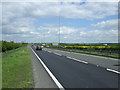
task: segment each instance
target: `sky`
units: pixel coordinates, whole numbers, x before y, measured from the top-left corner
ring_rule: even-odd
[[[2,12],[0,21],[2,21],[2,23],[0,26],[1,29],[2,27],[2,32],[0,35],[2,35],[2,40],[20,42],[39,43],[58,43],[60,37],[60,42],[63,43],[118,43],[118,3],[116,2],[84,2],[80,1],[82,2],[4,2],[0,3],[0,8],[2,8]],[[59,34],[60,32],[60,36],[59,38]]]

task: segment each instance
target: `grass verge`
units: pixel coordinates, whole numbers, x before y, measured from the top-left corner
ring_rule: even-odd
[[[7,56],[2,59],[2,88],[31,88],[33,84],[33,80],[32,67],[30,52],[29,48],[27,47],[23,47],[21,48],[17,51],[16,52],[11,54]]]
[[[55,48],[50,48],[52,49],[56,49],[66,51],[79,53],[83,53],[87,54],[96,55],[108,57],[115,58],[119,58],[119,55],[115,54],[108,54],[95,52],[85,51],[77,50],[67,49]]]
[[[0,90],[2,90],[2,57],[0,57]]]

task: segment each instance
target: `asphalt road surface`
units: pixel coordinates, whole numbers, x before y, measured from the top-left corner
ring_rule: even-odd
[[[119,74],[109,71],[104,68],[98,66],[98,67],[95,65],[84,62],[79,62],[75,60],[73,60],[73,59],[62,55],[58,55],[47,51],[38,51],[40,50],[36,51],[33,47],[34,50],[41,59],[50,70],[53,74],[58,80],[62,85],[65,88],[118,88],[119,85],[118,80]]]
[[[111,58],[107,57],[98,56],[87,54],[77,53],[73,52],[69,52],[60,50],[50,49],[44,48],[44,50],[50,52],[55,53],[69,57],[84,61],[85,61],[92,64],[106,68],[118,71],[120,72],[118,68],[120,68],[120,60],[118,59]]]

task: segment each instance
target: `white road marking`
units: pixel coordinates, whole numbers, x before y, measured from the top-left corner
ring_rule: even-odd
[[[95,57],[101,58],[108,59],[116,61],[119,61],[119,59],[116,59],[108,57],[104,57],[100,56],[92,55],[89,54],[89,56],[88,54],[80,53],[71,52],[59,50],[55,50],[53,51],[58,51],[63,52],[76,54],[82,55]]]
[[[114,72],[118,74],[120,74],[120,72],[118,71],[107,68],[106,70]]]
[[[54,54],[61,56],[63,55],[56,53],[55,53]]]
[[[80,53],[71,52],[71,53],[76,54],[88,56],[96,57],[101,58],[108,59],[116,61],[120,60],[118,59],[116,59],[108,57],[105,57],[93,55],[88,54],[90,55],[86,54]]]
[[[56,51],[66,52],[67,51],[57,50],[53,50]]]
[[[96,66],[99,67],[99,65]]]
[[[67,58],[75,60],[79,62],[81,62],[87,64],[89,63],[81,60],[75,59],[77,58],[68,57]]]
[[[52,53],[51,51],[47,51],[47,52]]]
[[[47,72],[53,80],[57,86],[58,86],[60,90],[66,90],[64,88],[56,78],[51,72],[41,59],[39,57],[32,48],[31,49],[36,56],[43,66]]]

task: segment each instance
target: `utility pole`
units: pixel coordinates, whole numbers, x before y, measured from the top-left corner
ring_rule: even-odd
[[[44,44],[45,42],[45,32],[44,34]]]

